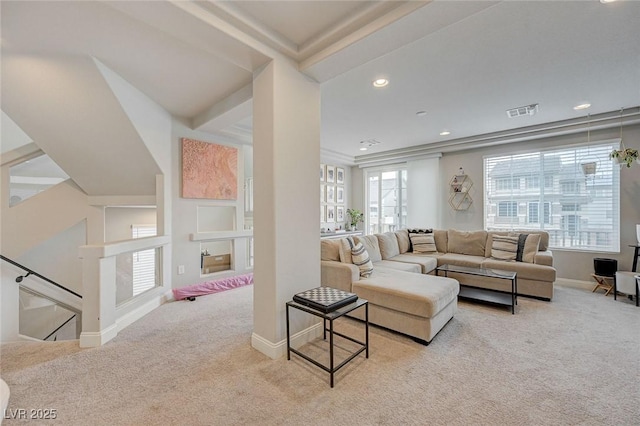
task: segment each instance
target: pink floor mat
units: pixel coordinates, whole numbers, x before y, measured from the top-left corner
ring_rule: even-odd
[[[175,300],[180,300],[197,297],[197,296],[216,293],[248,285],[253,284],[253,273],[224,278],[211,281],[207,281],[202,283],[191,285],[176,289],[172,289]]]

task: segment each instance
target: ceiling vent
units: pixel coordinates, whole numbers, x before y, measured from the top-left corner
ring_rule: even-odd
[[[531,116],[535,115],[538,111],[538,104],[532,104],[525,106],[519,107],[507,110],[506,112],[508,117],[511,118],[528,115]]]
[[[371,147],[380,144],[381,142],[375,139],[370,139],[366,140],[360,141],[360,143],[362,146]]]

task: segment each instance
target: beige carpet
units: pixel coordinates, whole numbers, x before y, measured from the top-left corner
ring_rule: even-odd
[[[252,286],[187,301],[168,303],[131,326],[102,348],[80,350],[76,342],[14,343],[1,346],[1,374],[12,390],[8,409],[57,409],[57,419],[42,424],[86,425],[286,425],[312,424],[403,425],[640,425],[640,309],[627,300],[618,300],[575,288],[557,287],[553,303],[521,298],[516,316],[505,309],[461,302],[458,314],[427,347],[394,333],[372,326],[370,359],[358,358],[337,373],[335,388],[330,389],[328,374],[292,354],[292,361],[269,359],[249,346],[252,329]],[[339,329],[354,334],[361,333],[362,324],[346,318]],[[311,353],[317,352],[323,344],[311,343],[304,348]],[[4,420],[7,425],[22,423],[15,420]]]

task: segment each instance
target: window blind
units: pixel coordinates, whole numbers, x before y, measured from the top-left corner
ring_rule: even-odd
[[[601,142],[587,145],[563,147],[542,151],[508,155],[486,156],[484,160],[485,194],[484,203],[486,230],[547,230],[550,235],[550,247],[590,251],[619,252],[619,167],[609,159],[609,154],[618,144],[613,142]]]
[[[132,275],[133,297],[156,286],[156,249],[149,249],[132,253],[133,259],[133,270]],[[156,225],[132,225],[132,238],[140,238],[156,236]]]

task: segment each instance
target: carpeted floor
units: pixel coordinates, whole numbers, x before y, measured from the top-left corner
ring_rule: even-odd
[[[57,420],[28,421],[32,424],[99,425],[265,425],[334,424],[385,425],[640,425],[640,309],[627,300],[618,300],[575,288],[557,287],[553,303],[520,298],[516,316],[503,308],[460,302],[457,315],[426,348],[409,338],[372,326],[370,359],[360,356],[337,373],[335,387],[330,389],[328,374],[297,357],[272,360],[250,347],[253,285],[213,295],[200,297],[194,302],[179,301],[164,305],[123,331],[109,344],[97,349],[78,349],[76,341],[45,343],[22,342],[2,345],[0,364],[2,376],[12,390],[8,409],[56,409]],[[347,319],[339,322],[339,330],[356,335],[362,332],[362,323]],[[310,353],[320,353],[323,343],[314,341],[303,348]],[[5,425],[18,424],[23,421],[7,419]]]

